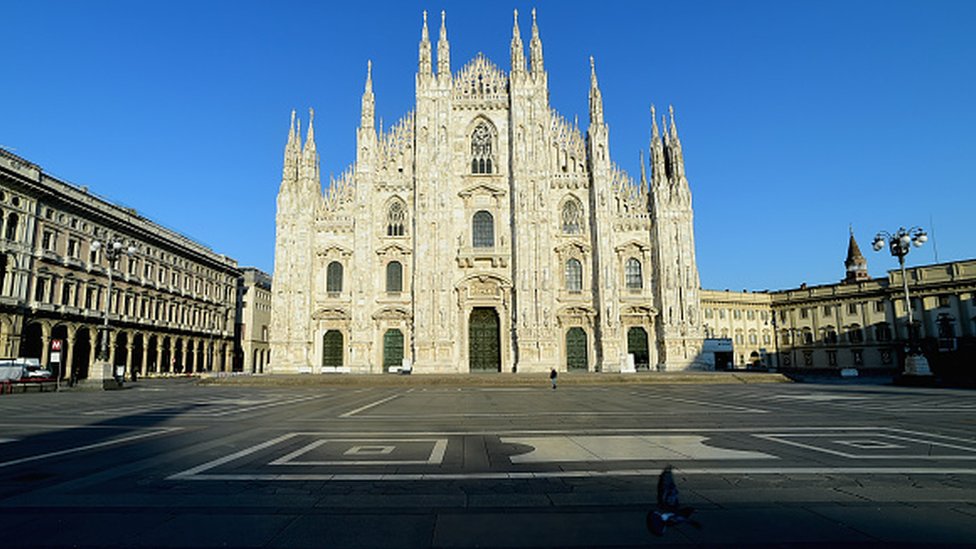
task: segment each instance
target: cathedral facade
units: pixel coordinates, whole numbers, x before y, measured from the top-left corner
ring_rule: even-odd
[[[311,112],[304,142],[293,112],[277,203],[275,269],[273,282],[270,373],[327,372],[380,373],[406,366],[416,373],[579,371],[668,370],[701,366],[700,284],[695,260],[692,201],[673,112],[660,128],[652,107],[650,161],[637,182],[611,161],[601,93],[592,59],[588,127],[584,131],[550,108],[542,44],[534,13],[527,61],[516,15],[511,42],[511,67],[507,73],[480,54],[454,73],[443,12],[435,57],[424,13],[416,81],[416,108],[386,130],[376,130],[370,67],[362,97],[355,163],[322,192]]]

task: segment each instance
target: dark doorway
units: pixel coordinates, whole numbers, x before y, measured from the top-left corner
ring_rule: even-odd
[[[469,320],[469,367],[471,372],[501,372],[500,349],[500,340],[499,317],[494,308],[473,308]]]
[[[91,340],[91,333],[88,328],[82,327],[76,331],[73,349],[70,350],[73,354],[72,361],[73,378],[76,379],[86,379],[89,374],[92,345]]]
[[[42,326],[38,323],[32,323],[23,330],[22,339],[20,347],[20,357],[33,358],[41,359],[42,353]]]
[[[634,355],[635,368],[639,370],[643,369],[645,370],[649,369],[648,334],[645,329],[641,327],[631,327],[628,331],[628,353]]]

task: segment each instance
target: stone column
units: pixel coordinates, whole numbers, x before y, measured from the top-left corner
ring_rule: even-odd
[[[141,359],[142,370],[141,375],[146,375],[149,370],[147,359],[148,361],[148,336],[145,334],[143,334],[142,356]]]
[[[162,373],[164,368],[162,361],[163,343],[161,339],[157,336],[156,354],[155,369],[157,373]]]
[[[177,365],[180,373],[185,373],[187,370],[187,342],[185,339],[181,339],[178,345],[180,353],[180,360]]]
[[[125,368],[125,372],[131,372],[133,367],[132,364],[132,360],[133,348],[132,337],[130,336],[127,340],[126,351]]]
[[[63,377],[66,379],[71,379],[73,375],[73,364],[74,346],[76,341],[77,329],[72,329],[70,326],[67,333],[66,349],[63,353],[62,364],[64,365],[63,370]]]
[[[225,343],[225,361],[223,365],[222,371],[227,372],[232,371],[233,367],[233,346]]]
[[[51,338],[49,330],[46,327],[42,327],[42,334],[41,339],[42,343],[41,356],[41,364],[42,368],[46,368],[49,364],[50,350],[50,342]]]
[[[106,339],[108,344],[109,354],[108,361],[112,367],[112,370],[114,374],[115,358],[115,343],[116,337],[114,332],[106,332]]]

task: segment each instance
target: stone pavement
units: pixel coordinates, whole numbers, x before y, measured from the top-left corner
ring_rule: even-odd
[[[751,383],[569,385],[552,392],[541,377],[539,386],[271,386],[204,385],[192,380],[146,380],[125,391],[10,394],[0,401],[0,547],[466,547],[832,546],[971,546],[976,537],[976,433],[971,392],[918,388]],[[656,472],[673,462],[683,503],[695,507],[700,528],[683,524],[656,538],[645,529],[646,513],[655,507]],[[445,440],[440,457],[430,449]]]

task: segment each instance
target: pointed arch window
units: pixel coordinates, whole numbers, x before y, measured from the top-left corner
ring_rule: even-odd
[[[488,212],[483,210],[475,213],[473,217],[472,224],[473,247],[478,248],[490,248],[494,247],[493,227],[493,216]]]
[[[492,146],[493,134],[487,123],[481,122],[475,128],[472,134],[471,141],[471,174],[489,174],[494,173]]]
[[[582,230],[582,207],[577,199],[571,198],[564,203],[562,210],[562,229],[565,234],[580,234]]]
[[[341,263],[337,261],[332,261],[327,268],[327,281],[326,279],[327,293],[335,295],[341,293],[343,282],[343,267]]]
[[[392,261],[387,264],[386,271],[386,291],[389,293],[401,293],[403,283],[402,280],[403,269],[401,263],[397,261]]]
[[[406,210],[403,203],[399,200],[396,200],[390,204],[387,213],[387,227],[386,232],[387,236],[405,236],[405,228]]]
[[[566,263],[566,270],[565,274],[567,291],[577,293],[582,291],[582,265],[580,261],[574,258],[570,258]]]
[[[627,288],[633,290],[637,290],[642,288],[642,267],[640,261],[635,258],[629,258],[625,265],[625,283]]]

